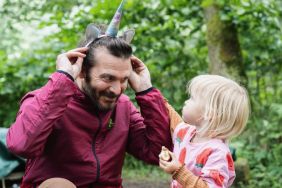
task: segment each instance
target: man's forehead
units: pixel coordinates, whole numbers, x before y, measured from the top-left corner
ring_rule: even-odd
[[[123,70],[107,69],[97,69],[92,72],[92,76],[97,77],[103,78],[104,77],[110,77],[118,80],[122,80],[128,78],[129,78],[131,71],[129,70]]]
[[[121,58],[110,55],[111,56],[104,56],[104,58],[102,58],[96,59],[95,67],[94,65],[92,68],[92,72],[94,72],[97,74],[102,74],[106,73],[113,74],[130,74],[130,73],[132,70],[131,61],[130,63],[130,58]],[[101,55],[100,57],[102,57]]]
[[[96,61],[95,66],[92,68],[101,69],[111,69],[119,71],[126,70],[130,70],[132,69],[130,59],[120,58],[111,58],[107,57],[107,58],[98,59],[98,61]]]
[[[94,50],[94,52],[95,55],[94,56],[96,59],[104,56],[111,55],[112,55],[106,47],[102,46],[92,49]]]
[[[95,52],[95,59],[96,63],[101,62],[105,62],[110,59],[113,60],[121,60],[125,62],[126,62],[130,61],[130,57],[127,58],[123,57],[119,57],[112,54],[110,52],[106,47],[100,47],[96,49],[95,48],[94,54]]]

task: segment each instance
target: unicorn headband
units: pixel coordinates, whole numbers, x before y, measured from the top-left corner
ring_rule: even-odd
[[[101,38],[107,36],[113,37],[114,38],[118,36],[117,35],[118,31],[121,20],[122,15],[122,11],[124,4],[124,2],[126,1],[122,0],[118,8],[115,13],[115,14],[106,30],[105,31],[105,27],[101,25],[99,26],[92,23],[87,26],[86,31],[86,41],[88,41],[85,47],[87,47],[96,39]],[[130,43],[134,36],[135,32],[135,30],[134,29],[131,29],[127,30],[120,36],[117,37],[124,40],[128,43]]]

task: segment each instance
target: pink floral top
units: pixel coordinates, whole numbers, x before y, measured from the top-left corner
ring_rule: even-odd
[[[180,123],[175,129],[173,136],[174,148],[174,152],[176,156],[181,163],[185,163],[187,169],[191,171],[194,175],[198,176],[208,184],[212,188],[225,188],[231,186],[235,178],[235,174],[234,165],[230,151],[228,145],[223,141],[219,139],[212,139],[206,142],[200,143],[192,143],[191,140],[194,136],[196,132],[196,127],[184,123]],[[175,180],[173,180],[172,185],[173,188],[181,188],[182,186]]]

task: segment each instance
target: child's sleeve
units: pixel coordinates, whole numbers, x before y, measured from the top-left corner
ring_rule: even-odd
[[[175,110],[168,102],[165,98],[166,103],[165,101],[165,105],[168,111],[170,120],[170,130],[172,136],[173,134],[173,133],[177,125],[183,121],[181,117]]]
[[[212,151],[204,165],[202,163],[198,166],[203,165],[200,177],[210,186],[208,187],[217,188],[226,188],[231,186],[235,178],[235,174],[234,165],[230,152],[225,152],[221,150],[214,150],[216,151]]]
[[[173,179],[174,179],[185,188],[207,188],[209,187],[207,183],[200,178],[200,177],[195,175],[190,171],[187,169],[185,165],[183,165],[177,172],[173,174]]]

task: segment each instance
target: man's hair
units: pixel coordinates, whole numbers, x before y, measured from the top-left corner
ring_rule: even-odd
[[[123,39],[110,37],[108,36],[103,36],[103,37],[96,39],[89,45],[89,49],[83,62],[82,69],[84,73],[85,71],[86,76],[86,80],[89,81],[89,72],[94,65],[96,64],[95,53],[99,48],[103,48],[107,49],[110,54],[116,57],[128,59],[132,54],[132,47],[125,41]],[[87,40],[82,40],[79,45],[79,47],[85,46],[88,42]]]
[[[250,108],[248,94],[245,88],[241,86],[233,80],[221,76],[215,75],[200,75],[193,78],[187,88],[187,92],[188,91],[192,98],[198,100],[203,107],[203,113],[204,123],[199,131],[200,135],[211,138],[217,138],[227,140],[238,135],[242,132],[246,125],[250,112]]]

